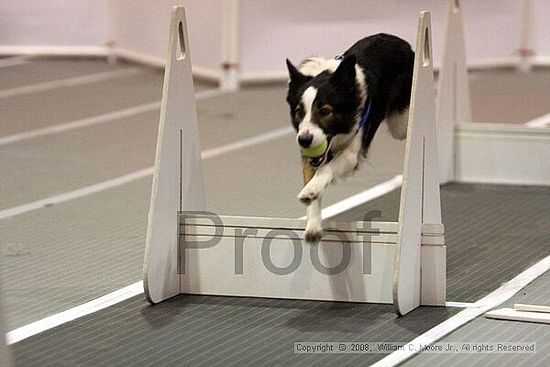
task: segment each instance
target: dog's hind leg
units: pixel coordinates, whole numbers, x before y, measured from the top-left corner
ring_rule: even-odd
[[[408,108],[403,111],[399,113],[397,112],[390,116],[386,117],[386,122],[389,128],[391,135],[396,139],[402,140],[406,138],[407,134],[408,124],[408,118],[409,112]]]
[[[412,67],[410,73],[403,73],[396,77],[389,90],[388,103],[388,109],[386,113],[386,122],[389,128],[390,133],[394,138],[402,140],[406,138],[408,125],[409,105],[411,92],[412,78]]]

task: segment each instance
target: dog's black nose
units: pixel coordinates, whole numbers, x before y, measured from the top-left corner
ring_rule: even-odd
[[[310,146],[313,140],[313,135],[308,133],[303,133],[298,136],[298,143],[304,148],[306,148]]]

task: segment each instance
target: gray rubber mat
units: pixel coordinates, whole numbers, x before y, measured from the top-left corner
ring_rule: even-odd
[[[141,277],[147,218],[151,180],[144,179],[134,183],[57,205],[52,206],[0,221],[1,258],[0,265],[2,272],[5,318],[8,331],[94,299],[138,281]]]
[[[148,306],[142,297],[137,297],[105,310],[23,341],[14,347],[20,366],[77,365],[90,366],[113,365],[206,365],[251,365],[304,365],[367,364],[382,358],[384,354],[358,354],[306,355],[293,353],[293,342],[298,341],[408,341],[461,310],[435,307],[422,307],[401,319],[394,316],[392,306],[223,297],[180,296],[160,305]],[[456,301],[474,301],[517,274],[528,265],[547,255],[550,249],[541,247],[540,241],[548,237],[548,188],[528,187],[464,185],[452,184],[442,188],[442,198],[447,229],[449,256],[448,299]],[[396,213],[398,195],[394,192],[370,203],[369,208],[383,208],[383,218],[391,219]],[[523,230],[539,231],[540,238],[516,230],[518,226],[528,225],[528,217],[531,225]],[[516,215],[525,219],[514,221],[515,225],[509,225]],[[486,241],[487,237],[496,233],[496,240]],[[468,241],[456,241],[463,236]],[[514,215],[510,215],[510,208],[514,208]],[[519,250],[525,254],[518,257]],[[471,256],[476,251],[480,256]]]
[[[0,72],[0,91],[20,87],[26,86],[63,79],[91,75],[109,71],[125,69],[133,65],[124,62],[114,65],[110,65],[103,59],[88,59],[84,60],[66,59],[50,59],[28,58],[28,62],[23,64],[10,66]]]
[[[0,125],[0,135],[3,136],[77,120],[144,104],[159,101],[162,85],[162,72],[143,69],[142,73],[110,80],[63,88],[58,88],[51,90],[35,93],[25,94],[3,99],[0,111],[0,121],[8,122]]]
[[[302,172],[299,154],[293,136],[289,135],[269,143],[235,152],[220,159],[211,160],[204,163],[204,171],[208,209],[220,214],[286,217],[302,217],[307,209],[295,198],[303,186]],[[325,207],[390,179],[401,172],[403,143],[394,140],[382,131],[377,137],[377,144],[373,147],[370,161],[353,176],[341,183],[331,186],[323,197],[323,203]]]
[[[27,213],[1,221],[0,246],[8,251],[2,258],[7,294],[7,319],[10,329],[75,306],[140,280],[150,190],[149,179],[144,179],[130,185]],[[88,127],[1,146],[0,152],[5,159],[0,160],[1,176],[0,207],[9,208],[130,173],[153,165],[158,114],[151,112]],[[295,198],[301,187],[302,177],[297,148],[293,136],[289,134],[275,140],[206,160],[203,164],[208,207],[215,212],[264,216],[268,215],[297,217],[305,214],[305,209]],[[251,137],[287,125],[287,112],[284,100],[284,87],[245,90],[237,94],[223,95],[198,102],[201,142],[205,150]],[[323,202],[328,205],[390,178],[401,171],[403,144],[390,138],[382,128],[371,150],[371,163],[344,184],[332,187]],[[102,273],[102,268],[115,269],[99,281],[91,283],[87,292],[85,285],[88,279]],[[80,256],[96,247],[98,260],[88,262]],[[128,251],[128,256],[103,256],[109,242],[111,252]],[[108,218],[110,237],[105,237],[99,226],[104,223]],[[122,217],[111,213],[121,213],[132,207],[132,212]],[[64,258],[62,267],[58,267],[56,260]],[[262,110],[264,119],[256,119]],[[95,213],[89,219],[84,213]]]
[[[391,305],[377,305],[220,297],[181,296],[155,306],[148,306],[142,297],[136,297],[105,310],[16,344],[14,349],[17,366],[246,366],[307,366],[364,365],[382,358],[383,354],[358,355],[344,354],[293,354],[293,343],[300,341],[373,341],[390,340],[407,341],[424,332],[457,311],[453,309],[421,307],[405,318],[396,318]]]
[[[441,191],[442,200],[442,215],[445,226],[447,251],[447,280],[449,301],[474,302],[498,287],[538,260],[550,254],[550,247],[547,242],[550,237],[550,188],[525,186],[454,184],[444,185]],[[380,210],[381,220],[397,220],[399,203],[399,190],[339,216],[337,220],[358,220],[371,210]]]
[[[423,308],[402,319],[395,319],[391,307],[383,306],[206,297],[181,297],[165,305],[149,308],[140,296],[105,311],[39,335],[15,346],[19,365],[147,365],[158,359],[174,365],[203,361],[207,366],[231,356],[236,365],[287,364],[349,364],[346,355],[323,360],[309,354],[298,361],[292,351],[293,337],[311,341],[323,338],[346,340],[408,340],[431,327],[430,313],[439,321],[458,310]],[[140,280],[151,181],[147,177],[131,184],[0,221],[1,264],[6,302],[8,330],[80,304]],[[447,232],[449,263],[449,301],[474,301],[549,252],[542,239],[549,237],[548,189],[449,185],[443,189],[443,208]],[[131,118],[0,147],[0,207],[7,208],[77,188],[150,166],[153,162],[158,113],[150,112]],[[228,154],[203,162],[208,206],[219,213],[297,217],[306,213],[295,197],[301,186],[301,172],[296,145],[291,134],[272,141]],[[145,68],[136,76],[8,98],[1,103],[0,136],[46,127],[159,100],[163,73]],[[241,92],[198,102],[201,142],[205,150],[288,125],[288,111],[284,100],[285,86],[246,88]],[[364,190],[401,172],[404,144],[390,139],[383,126],[371,149],[369,162],[356,176],[329,189],[324,199],[325,206]],[[382,217],[396,219],[398,194],[394,192],[346,215],[359,220],[366,210],[382,209]],[[71,77],[52,60],[46,69]],[[77,66],[83,74],[95,70],[93,65]],[[182,350],[166,355],[170,343]],[[14,70],[15,66],[0,69],[1,76]],[[32,79],[24,77],[15,82],[27,85]],[[205,346],[192,344],[196,334]],[[352,362],[362,364],[363,354]],[[196,82],[196,90],[208,87]]]
[[[536,353],[477,353],[443,354],[421,353],[403,365],[408,366],[462,366],[466,367],[473,366],[535,366],[546,367],[550,365],[550,327],[546,324],[488,319],[484,317],[479,317],[441,340],[442,343],[451,342],[471,342],[481,345],[482,342],[487,343],[536,343]],[[513,303],[518,303],[542,305],[550,305],[550,272],[547,273],[534,281],[508,301],[496,308],[513,307]]]
[[[521,73],[513,69],[501,69],[470,72],[469,77],[472,107],[472,116],[474,121],[479,122],[514,123],[524,123],[528,121],[547,114],[550,109],[550,68],[534,68],[530,74]]]
[[[127,174],[153,165],[159,110],[156,110],[126,118],[113,120],[102,124],[22,141],[17,143],[0,146],[0,170],[3,174],[0,178],[2,189],[0,196],[0,209],[10,208],[76,189]]]

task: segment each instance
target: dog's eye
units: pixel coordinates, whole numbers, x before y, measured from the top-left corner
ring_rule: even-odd
[[[319,111],[319,113],[321,117],[325,117],[329,116],[332,112],[333,111],[331,107],[329,106],[323,106]]]
[[[301,117],[303,114],[303,110],[301,106],[299,104],[295,109],[295,114],[297,117]]]

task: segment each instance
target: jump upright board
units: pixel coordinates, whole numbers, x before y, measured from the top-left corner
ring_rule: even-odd
[[[220,216],[205,211],[196,117],[184,9],[177,6],[173,11],[170,33],[170,43],[164,88],[144,266],[144,284],[147,298],[153,304],[181,293],[358,302],[393,303],[398,314],[403,315],[420,305],[445,305],[445,247],[439,197],[433,71],[431,51],[430,14],[424,11],[420,16],[411,102],[399,222],[378,222],[324,223],[325,233],[319,244],[305,243],[303,236],[305,221],[299,219]],[[178,50],[185,46],[184,58],[177,58]]]

